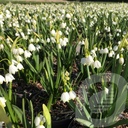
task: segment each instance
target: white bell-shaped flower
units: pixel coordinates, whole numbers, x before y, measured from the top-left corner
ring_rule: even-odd
[[[41,120],[40,116],[36,116],[34,121],[35,125],[36,126],[40,125]]]
[[[17,69],[20,70],[24,69],[23,65],[20,63],[17,64]]]
[[[33,44],[29,44],[28,48],[29,52],[30,50],[31,52],[36,50],[36,48]]]
[[[22,48],[18,48],[17,51],[19,54],[20,55],[24,53],[24,50]]]
[[[85,65],[86,63],[86,58],[85,57],[81,59],[81,64]]]
[[[7,73],[5,76],[5,81],[6,83],[11,82],[15,79],[11,73]]]
[[[39,125],[35,128],[45,128],[45,126],[43,125]]]
[[[90,55],[85,58],[82,58],[81,60],[81,64],[85,65],[89,65],[88,66],[92,64],[93,64],[94,61],[92,56]]]
[[[31,57],[32,54],[27,50],[25,50],[24,53],[24,57],[27,58]]]
[[[4,45],[2,44],[0,44],[0,50],[4,49]]]
[[[105,93],[108,94],[109,93],[109,89],[105,87]]]
[[[63,92],[61,95],[61,101],[65,102],[64,103],[69,101],[70,100],[70,96],[68,92]]]
[[[97,60],[95,62],[94,60],[93,67],[98,69],[99,68],[101,67],[101,62]]]
[[[15,57],[18,62],[22,62],[23,60],[23,58],[19,55],[15,55]]]
[[[105,49],[101,49],[100,52],[102,54],[107,54],[109,52],[108,49],[109,48],[103,48]]]
[[[6,104],[6,99],[4,97],[0,97],[0,106],[2,106],[4,108],[6,106],[5,102]]]
[[[55,36],[56,36],[56,31],[53,29],[51,32],[52,35]]]
[[[36,116],[34,122],[36,127],[43,125],[46,121],[44,116],[40,114],[41,115]]]
[[[4,84],[2,83],[6,80],[5,79],[1,74],[0,77],[0,84]]]
[[[12,52],[15,56],[16,55],[18,54],[18,49],[14,48],[13,47]]]
[[[119,58],[119,62],[122,66],[124,63],[124,58],[122,57]]]
[[[108,55],[109,57],[113,57],[115,54],[116,53],[112,50],[111,50]]]
[[[9,67],[9,73],[14,74],[17,72],[18,72],[18,71],[17,67],[13,64],[12,63]]]
[[[70,99],[74,100],[76,98],[76,94],[73,90],[69,92]]]
[[[65,28],[66,27],[66,23],[61,23],[61,28]]]
[[[118,46],[116,44],[113,48],[114,51],[117,51],[118,50]]]

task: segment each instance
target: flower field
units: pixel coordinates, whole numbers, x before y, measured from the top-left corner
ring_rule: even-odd
[[[6,4],[0,4],[0,85],[0,121],[5,123],[7,128],[21,128],[19,127],[28,128],[51,128],[53,105],[59,101],[66,105],[67,103],[75,114],[77,110],[80,116],[74,118],[79,124],[89,127],[95,127],[95,121],[90,119],[91,118],[97,117],[101,119],[106,118],[105,122],[100,122],[98,128],[102,123],[102,126],[110,125],[115,126],[128,124],[128,119],[122,120],[118,120],[119,115],[123,112],[122,107],[124,104],[127,108],[127,92],[128,70],[128,4],[122,3],[86,3],[68,2],[66,3],[47,3],[35,4],[14,4],[10,3]],[[47,101],[41,104],[42,110],[36,111],[35,113],[33,106],[34,102],[26,98],[22,98],[22,102],[20,107],[16,104],[17,96],[13,88],[15,83],[22,81],[27,84],[34,85],[40,84],[41,88],[47,95]],[[95,100],[90,103],[86,98],[92,96],[93,94],[105,90],[101,96],[103,99],[98,101],[104,107],[104,97],[110,94],[111,106],[104,112],[100,112],[100,116],[97,114],[91,114],[90,110],[91,106],[90,104],[95,104]],[[79,93],[80,87],[83,81],[87,78],[91,81],[94,74],[100,76],[99,84],[90,83],[88,88],[83,90],[84,100],[86,105],[84,106],[80,100]],[[28,120],[26,116],[26,105],[27,103],[31,111],[29,111],[31,119]],[[111,77],[109,82],[104,80],[103,74],[107,74],[107,77]],[[116,109],[116,114],[108,120],[107,119],[113,112]],[[118,110],[115,106],[115,103],[116,99],[118,104]],[[116,87],[115,83],[122,86]],[[86,118],[81,118],[84,113]],[[78,106],[74,103],[78,102]],[[83,112],[81,108],[85,111]]]

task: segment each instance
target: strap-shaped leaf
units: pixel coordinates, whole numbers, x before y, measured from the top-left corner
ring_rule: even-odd
[[[77,118],[75,120],[79,122],[81,124],[85,126],[88,126],[90,128],[94,128],[93,124],[90,122],[86,120]]]
[[[26,63],[27,63],[30,68],[30,70],[37,74],[38,74],[38,73],[31,63],[26,59],[24,59]]]
[[[51,116],[48,109],[45,104],[42,105],[43,109],[43,114],[45,117],[47,125],[47,128],[51,128]]]

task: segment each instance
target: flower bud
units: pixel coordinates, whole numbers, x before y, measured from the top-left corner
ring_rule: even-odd
[[[124,58],[122,57],[119,58],[119,62],[122,66],[124,62]]]

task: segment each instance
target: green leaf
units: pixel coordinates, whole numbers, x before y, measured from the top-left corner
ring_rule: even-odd
[[[0,122],[3,121],[7,124],[10,123],[9,117],[7,116],[5,111],[3,107],[0,105]]]
[[[13,109],[20,120],[22,124],[23,122],[22,117],[23,113],[21,109],[14,105],[12,105]]]
[[[48,109],[45,104],[42,105],[43,109],[43,114],[46,120],[47,126],[47,128],[51,128],[51,116]]]
[[[90,128],[92,127],[93,128],[95,126],[92,124],[93,123],[86,120],[77,118],[75,120],[81,124]]]
[[[26,65],[27,63],[30,68],[30,70],[37,74],[38,74],[38,73],[31,63],[26,59],[24,59],[26,63]]]
[[[34,126],[34,111],[32,101],[27,101],[29,102],[29,106],[31,114],[31,128],[35,127]]]

